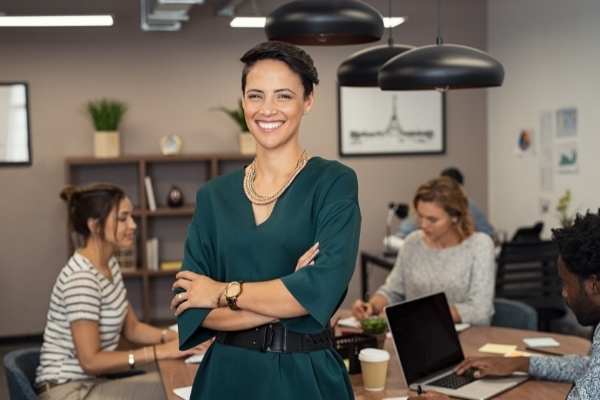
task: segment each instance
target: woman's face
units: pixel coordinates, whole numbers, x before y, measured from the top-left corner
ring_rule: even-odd
[[[105,226],[105,240],[109,243],[116,249],[128,249],[133,246],[135,239],[135,233],[137,226],[132,216],[133,207],[130,199],[126,197],[120,201],[117,215],[117,208],[114,207],[107,218]]]
[[[430,241],[436,241],[454,230],[454,225],[455,225],[450,216],[444,209],[434,202],[418,201],[417,204],[417,209],[418,221],[421,229]]]
[[[249,129],[255,138],[259,146],[266,149],[276,149],[292,141],[297,137],[302,117],[312,106],[314,98],[312,94],[305,98],[301,78],[282,61],[266,59],[256,62],[247,74],[243,103],[245,118]]]

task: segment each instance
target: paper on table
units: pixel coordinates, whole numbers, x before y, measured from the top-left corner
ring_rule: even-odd
[[[189,364],[192,363],[199,363],[203,360],[204,354],[204,353],[200,354],[196,354],[186,358],[185,363]]]
[[[504,357],[530,357],[532,354],[528,352],[519,350],[514,350],[514,351],[504,354]]]
[[[467,323],[459,323],[454,325],[457,332],[461,332],[469,328],[471,325]]]
[[[176,332],[178,332],[178,324],[174,324],[168,327],[170,328],[168,329],[172,330]]]
[[[382,399],[385,400],[408,400],[408,396],[401,396],[397,397],[389,397]]]
[[[516,345],[508,345],[488,343],[478,349],[479,352],[488,353],[503,354],[501,355],[515,351],[517,347]]]
[[[361,326],[360,322],[353,316],[351,317],[341,319],[338,321],[338,325],[341,326],[356,328],[360,328]]]
[[[182,387],[173,389],[174,394],[181,398],[185,400],[189,400],[191,396],[191,394],[192,386],[188,386],[186,387]]]
[[[551,337],[539,337],[537,338],[524,338],[523,340],[526,344],[527,346],[532,348],[541,347],[559,347],[560,343],[553,338]]]

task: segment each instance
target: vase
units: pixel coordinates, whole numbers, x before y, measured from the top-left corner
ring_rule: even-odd
[[[120,154],[120,136],[118,131],[96,131],[94,137],[94,156],[98,158],[105,158],[118,157]]]
[[[176,187],[178,186],[173,185],[169,191],[167,197],[167,205],[172,208],[177,208],[182,206],[184,202],[184,198],[183,193],[180,188]]]
[[[256,143],[254,137],[249,133],[244,132],[239,134],[240,153],[250,155],[256,154]]]

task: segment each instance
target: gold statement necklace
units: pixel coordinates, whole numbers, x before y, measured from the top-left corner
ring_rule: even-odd
[[[263,195],[258,193],[254,187],[256,176],[256,159],[246,169],[243,183],[244,191],[250,202],[256,205],[265,205],[274,203],[289,186],[308,162],[308,156],[306,151],[303,151],[298,161],[287,182],[278,190],[274,193],[269,195]]]

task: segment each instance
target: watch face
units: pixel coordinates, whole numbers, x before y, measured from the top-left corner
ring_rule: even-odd
[[[162,137],[160,142],[160,146],[162,154],[166,155],[170,155],[179,154],[181,150],[182,142],[181,138],[176,135],[167,135]]]
[[[241,291],[241,286],[239,283],[235,282],[229,284],[226,289],[226,297],[235,297],[239,295]]]

